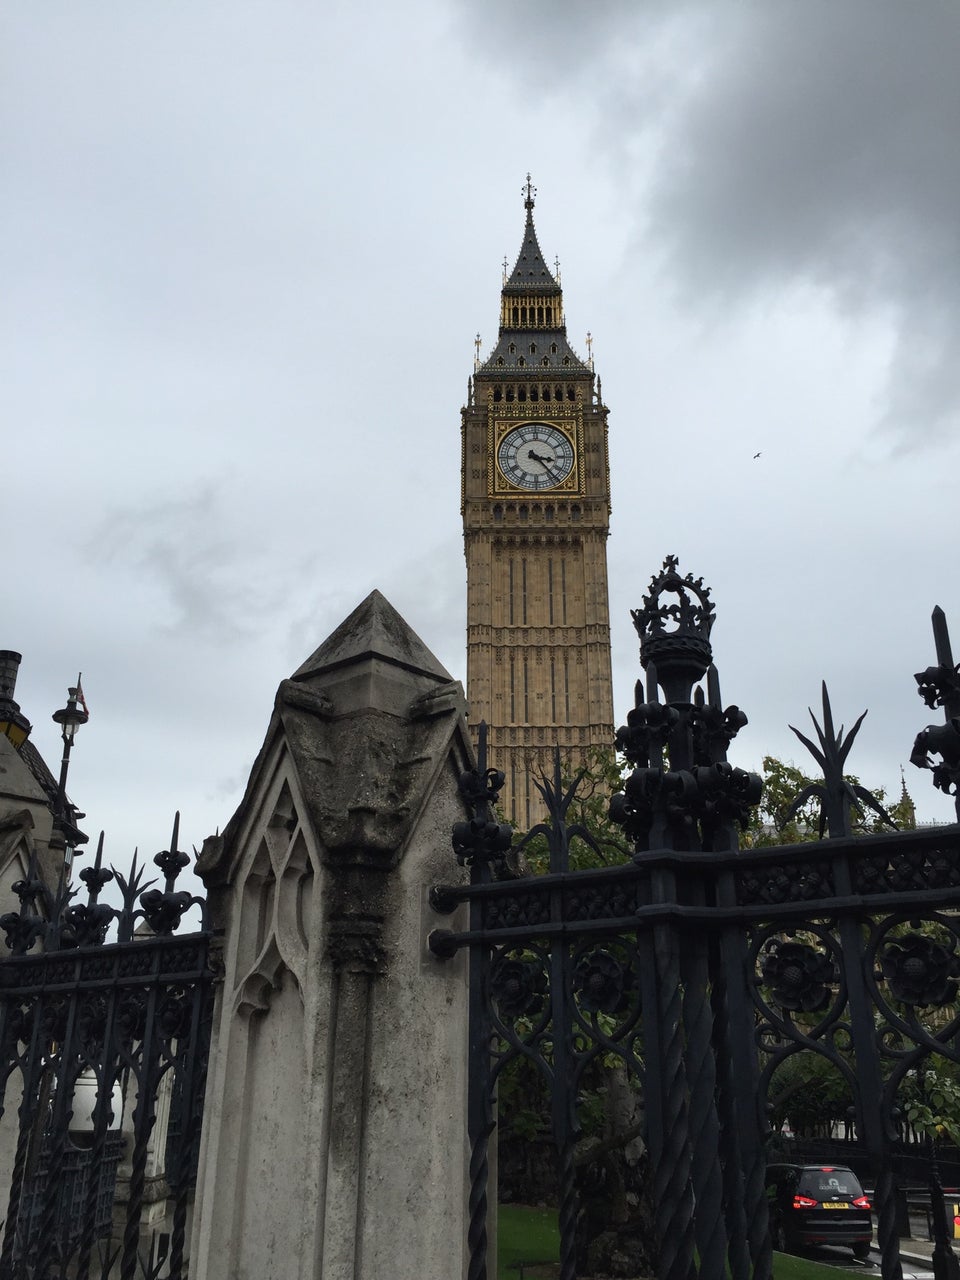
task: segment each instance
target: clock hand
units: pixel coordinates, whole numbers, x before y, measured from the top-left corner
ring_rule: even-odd
[[[556,460],[536,453],[532,449],[528,449],[528,457],[532,460],[537,462],[546,467],[554,465]]]

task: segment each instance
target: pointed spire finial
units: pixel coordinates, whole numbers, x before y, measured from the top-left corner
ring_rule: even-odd
[[[594,366],[593,353],[592,349],[593,345],[592,332],[588,331],[586,337],[586,343],[588,354],[588,364],[592,370]]]
[[[480,356],[481,354],[481,336],[479,332],[477,332],[474,340],[475,352],[474,368],[476,372],[480,368],[481,362]]]
[[[530,173],[528,172],[525,185],[522,189],[525,196],[525,208],[529,211],[533,209],[535,202],[535,198],[537,191],[535,186],[533,185]]]

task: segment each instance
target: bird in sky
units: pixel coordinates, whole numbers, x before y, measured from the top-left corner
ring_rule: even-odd
[[[761,451],[759,451],[753,455],[754,460],[758,459],[761,455]]]

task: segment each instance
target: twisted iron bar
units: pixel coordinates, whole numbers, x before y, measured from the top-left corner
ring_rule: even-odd
[[[679,962],[676,935],[667,929],[657,928],[654,942],[658,988],[657,1016],[660,1036],[660,1061],[657,1068],[658,1096],[649,1101],[660,1108],[663,1138],[653,1156],[653,1181],[657,1230],[660,1249],[660,1280],[691,1280],[696,1275],[693,1201],[686,1082],[684,1068]]]
[[[61,1166],[68,1135],[68,1125],[73,1103],[72,1092],[76,1077],[74,1070],[76,1059],[74,1045],[78,1002],[74,1000],[69,1004],[65,1034],[58,1058],[53,1060],[47,1069],[60,1075],[55,1094],[47,1160],[51,1171],[45,1191],[38,1235],[38,1248],[35,1273],[38,1279],[45,1276],[48,1260],[57,1238],[58,1180],[52,1173]],[[43,1128],[36,1136],[42,1151],[45,1138]]]
[[[726,984],[719,975],[713,986],[712,1003],[714,1019],[714,1050],[717,1066],[717,1109],[721,1134],[718,1150],[725,1149],[729,1156],[722,1166],[724,1209],[731,1280],[750,1280],[750,1256],[747,1244],[747,1222],[744,1204],[743,1155],[737,1118],[730,1047],[726,1033],[727,1017]]]
[[[151,987],[147,996],[144,1024],[146,1029],[140,1047],[140,1069],[137,1073],[138,1097],[133,1119],[134,1142],[129,1189],[129,1197],[123,1235],[120,1280],[135,1280],[139,1236],[144,1197],[149,1139],[155,1121],[156,1095],[159,1078],[155,1070],[157,1005],[157,988]]]
[[[24,1181],[34,1120],[34,1109],[27,1106],[28,1093],[25,1089],[24,1100],[19,1111],[20,1128],[12,1172],[3,1246],[0,1256],[0,1275],[9,1276],[15,1275],[14,1256]]]
[[[560,1199],[558,1217],[561,1246],[559,1280],[576,1280],[576,1230],[579,1206],[576,1183],[575,1168],[575,1140],[571,1135],[565,1144],[560,1154]]]
[[[692,1172],[696,1203],[695,1230],[701,1275],[721,1279],[726,1273],[727,1238],[724,1211],[723,1177],[719,1159],[720,1129],[716,1103],[717,1084],[713,1037],[713,1018],[709,995],[709,976],[706,950],[708,941],[704,937],[688,940],[681,964],[683,979],[682,1011],[686,1042],[686,1077],[689,1083],[689,1123],[692,1158]]]
[[[877,1215],[877,1233],[881,1256],[881,1273],[884,1280],[902,1280],[903,1273],[900,1258],[900,1243],[896,1213],[896,1190],[894,1172],[888,1167],[880,1170],[877,1176],[874,1197],[874,1205]]]
[[[468,1280],[488,1280],[487,1263],[487,1228],[488,1206],[487,1196],[488,1174],[488,1143],[495,1126],[491,1118],[488,1126],[475,1135],[472,1144],[469,1169],[470,1185],[468,1200],[468,1225],[467,1238],[469,1254]]]

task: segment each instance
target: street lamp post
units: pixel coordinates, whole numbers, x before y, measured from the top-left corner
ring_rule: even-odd
[[[65,843],[66,872],[68,876],[72,862],[73,844],[70,834],[74,824],[69,820],[67,810],[66,787],[71,751],[78,728],[88,720],[88,713],[82,704],[81,678],[78,674],[77,686],[68,689],[68,697],[66,706],[53,713],[52,719],[61,726],[61,734],[64,746],[57,792],[54,809],[55,821],[59,827]]]

